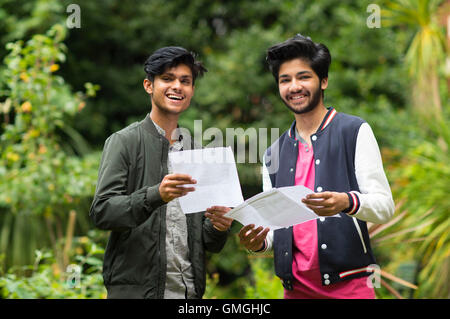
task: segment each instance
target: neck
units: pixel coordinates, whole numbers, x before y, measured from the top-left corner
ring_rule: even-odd
[[[169,141],[171,145],[173,142],[171,136],[172,136],[172,132],[177,128],[178,122],[178,115],[173,115],[161,114],[161,112],[156,111],[157,109],[156,107],[152,107],[152,111],[150,113],[150,117],[154,123],[155,123],[165,131],[165,136],[168,141]]]
[[[295,114],[296,124],[296,128],[301,137],[310,144],[310,136],[317,131],[323,119],[328,111],[324,105],[321,102],[315,109],[307,113],[301,114]]]

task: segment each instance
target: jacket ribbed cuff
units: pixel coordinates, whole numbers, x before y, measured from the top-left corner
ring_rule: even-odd
[[[342,212],[345,213],[349,215],[355,215],[358,211],[360,207],[360,201],[358,195],[354,192],[348,192],[346,193],[349,199],[349,203],[350,203],[349,207]]]

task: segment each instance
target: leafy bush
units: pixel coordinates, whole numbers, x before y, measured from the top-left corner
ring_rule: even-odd
[[[251,299],[283,299],[283,288],[281,282],[279,278],[275,276],[273,266],[273,258],[263,258],[259,257],[252,260],[251,265],[253,275],[253,279],[250,283],[246,288],[246,292],[245,297]]]
[[[100,237],[94,231],[88,236],[74,238],[74,246],[73,255],[70,259],[71,263],[68,266],[65,271],[61,272],[57,261],[51,250],[35,250],[35,264],[27,266],[13,267],[0,277],[0,297],[16,299],[43,298],[55,299],[56,298],[86,298],[101,299],[106,298],[106,288],[103,286],[102,269],[104,249],[91,237]]]
[[[411,140],[401,153],[399,150],[384,150],[384,154],[389,172],[393,194],[398,206],[395,219],[372,240],[376,250],[380,254],[390,272],[397,272],[400,277],[408,276],[415,281],[418,287],[411,296],[419,298],[450,298],[450,292],[450,238],[449,234],[450,224],[449,212],[450,208],[450,200],[447,193],[450,188],[450,173],[448,149],[450,144],[450,130],[445,121],[436,121],[432,124],[417,120],[412,116],[411,121],[422,125],[411,129],[420,131],[424,138]],[[407,290],[408,297],[412,291]],[[414,275],[408,275],[412,270]]]
[[[6,45],[10,52],[5,59],[6,67],[3,71],[0,84],[2,89],[1,95],[6,96],[6,100],[0,104],[4,119],[0,141],[0,206],[2,230],[0,241],[0,252],[6,255],[6,264],[28,264],[37,245],[52,245],[55,250],[55,257],[61,259],[64,253],[57,246],[60,239],[64,237],[63,223],[68,223],[67,231],[73,233],[75,223],[69,224],[69,215],[83,209],[94,191],[97,172],[99,154],[81,157],[75,154],[84,148],[80,144],[80,136],[70,128],[71,119],[85,107],[87,97],[94,95],[98,87],[89,83],[85,84],[86,92],[73,93],[62,77],[56,75],[61,63],[65,61],[65,46],[63,42],[67,30],[61,25],[55,25],[45,35],[37,34],[25,43],[19,41]],[[80,145],[71,149],[70,145]]]

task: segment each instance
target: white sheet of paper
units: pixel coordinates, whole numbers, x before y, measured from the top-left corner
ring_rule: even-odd
[[[244,225],[253,224],[257,227],[261,226],[269,228],[273,230],[298,224],[320,217],[300,201],[308,194],[313,192],[304,186],[290,186],[288,187],[274,188],[268,191],[260,193],[248,199],[243,203],[228,212],[225,216],[235,219]],[[331,217],[340,217],[338,214]]]
[[[169,153],[169,159],[174,173],[188,174],[198,182],[194,185],[195,191],[191,192],[186,195],[178,198],[180,205],[184,213],[186,214],[204,211],[211,206],[218,206],[235,207],[244,202],[233,153],[230,147],[219,147],[215,148],[210,148],[190,150]]]

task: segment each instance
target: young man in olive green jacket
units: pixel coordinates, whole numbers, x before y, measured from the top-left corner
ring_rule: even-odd
[[[169,152],[195,148],[190,139],[177,134],[178,119],[181,113],[188,108],[194,92],[194,82],[206,70],[200,62],[196,61],[193,54],[181,47],[165,47],[156,51],[147,60],[144,67],[147,77],[144,81],[144,88],[151,98],[152,110],[145,118],[113,134],[106,140],[100,165],[97,187],[90,211],[90,216],[98,228],[111,231],[104,258],[103,275],[109,298],[201,298],[205,290],[206,279],[205,260],[205,251],[218,252],[224,247],[232,220],[223,216],[230,208],[215,206],[204,212],[184,215],[177,199],[196,189],[187,185],[197,183],[191,176],[183,174],[172,174],[168,156]]]

